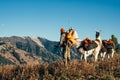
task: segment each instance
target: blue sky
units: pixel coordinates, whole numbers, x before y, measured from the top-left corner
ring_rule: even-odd
[[[58,41],[60,36],[60,28],[63,27],[67,30],[71,27],[72,27],[77,30],[79,37],[79,38],[83,40],[84,39],[87,37],[91,39],[95,39],[95,31],[97,31],[102,30],[101,34],[101,38],[104,39],[110,39],[112,34],[114,34],[119,40],[120,38],[120,31],[119,33],[120,25],[120,0],[0,0],[0,35],[1,37],[12,36],[39,36],[54,41]]]

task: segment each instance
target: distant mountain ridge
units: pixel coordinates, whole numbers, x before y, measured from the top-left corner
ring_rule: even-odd
[[[0,62],[2,64],[24,64],[24,63],[28,64],[33,63],[48,62],[58,61],[62,59],[62,57],[61,52],[59,47],[54,47],[59,44],[58,43],[57,41],[51,41],[44,38],[38,37],[32,37],[28,36],[24,37],[13,36],[11,37],[1,37],[0,40],[1,41],[0,46],[0,59],[3,59]],[[73,48],[71,52],[72,59],[73,58],[79,58],[78,55],[78,54],[74,48]]]

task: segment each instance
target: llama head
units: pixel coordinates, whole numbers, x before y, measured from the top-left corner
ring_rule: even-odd
[[[96,39],[100,37],[100,32],[96,31]]]

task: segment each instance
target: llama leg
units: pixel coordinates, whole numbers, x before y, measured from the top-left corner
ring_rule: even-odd
[[[95,52],[95,63],[97,61],[99,52]]]
[[[85,62],[87,62],[87,52],[85,50],[84,57]]]
[[[105,53],[104,51],[102,60],[105,58],[106,52]]]
[[[100,54],[101,59],[102,58],[103,61],[104,57],[104,52],[103,52],[101,53]]]
[[[103,54],[101,51],[100,56],[102,59],[103,61],[103,56],[104,52]]]
[[[97,53],[95,56],[95,62],[96,62],[98,58],[97,57]]]
[[[85,51],[81,48],[79,50],[80,55],[80,59],[83,60]]]
[[[83,54],[81,53],[80,58],[82,61],[83,57]]]
[[[103,58],[103,53],[100,53],[100,57]]]
[[[113,58],[114,52],[115,52],[113,48],[112,51],[111,57]]]
[[[110,54],[108,53],[107,57],[108,55],[108,60],[110,58]]]
[[[93,54],[95,59],[95,63],[97,60],[97,51],[95,50],[94,49]]]

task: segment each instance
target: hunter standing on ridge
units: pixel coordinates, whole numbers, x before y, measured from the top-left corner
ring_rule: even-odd
[[[60,29],[61,33],[60,42],[60,47],[62,47],[62,52],[65,63],[66,66],[67,64],[70,60],[70,50],[74,43],[74,40],[72,39],[74,39],[71,32],[71,28],[69,31],[70,32],[65,32],[65,29],[63,28]]]
[[[60,40],[59,45],[61,48],[62,56],[64,56],[65,48],[65,37],[67,33],[64,28],[61,28],[60,31]]]

